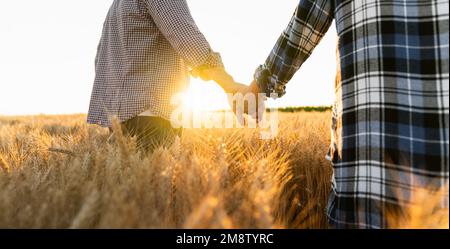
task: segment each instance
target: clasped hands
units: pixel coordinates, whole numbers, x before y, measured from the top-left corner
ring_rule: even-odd
[[[196,78],[200,78],[205,81],[215,81],[225,92],[234,96],[240,93],[243,97],[253,94],[249,96],[254,99],[256,106],[248,103],[251,101],[236,101],[236,98],[229,99],[229,103],[234,113],[238,116],[238,120],[244,120],[243,114],[247,114],[258,121],[261,121],[265,108],[265,98],[261,99],[260,96],[262,96],[258,87],[255,80],[252,82],[250,86],[236,82],[231,75],[229,75],[223,67],[214,67],[212,68],[198,68],[191,71],[192,76]],[[245,106],[238,106],[242,104]]]

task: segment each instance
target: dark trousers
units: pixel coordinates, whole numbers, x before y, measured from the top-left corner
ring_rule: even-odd
[[[139,116],[122,123],[122,130],[124,135],[134,137],[136,138],[137,145],[138,149],[144,152],[153,152],[156,148],[161,147],[167,147],[171,145],[175,140],[177,136],[181,138],[182,129],[177,129],[173,128],[169,120],[157,117],[153,117]]]

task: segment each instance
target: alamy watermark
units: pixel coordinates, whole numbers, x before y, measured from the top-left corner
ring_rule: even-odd
[[[258,129],[261,139],[267,140],[275,138],[278,134],[279,118],[278,108],[273,106],[270,108],[266,109],[265,104],[267,100],[265,94],[260,94],[248,93],[246,94],[239,93],[235,94],[227,94],[228,101],[232,111],[205,111],[192,109],[183,104],[184,94],[178,94],[172,98],[172,104],[177,107],[171,116],[171,123],[174,128],[183,128],[198,129],[205,128],[234,129],[239,128]],[[206,105],[209,103],[201,103]],[[271,96],[275,98],[277,96]]]

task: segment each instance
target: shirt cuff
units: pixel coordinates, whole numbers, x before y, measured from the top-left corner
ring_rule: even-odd
[[[266,97],[276,99],[281,97],[285,95],[286,93],[286,88],[285,84],[279,81],[278,81],[277,77],[272,74],[269,69],[264,65],[260,65],[256,70],[254,76],[254,78],[261,92],[266,94]]]
[[[224,63],[223,65],[222,59],[220,54],[213,51],[210,51],[210,52],[207,58],[203,64],[199,66],[198,66],[194,68],[201,71],[202,70],[203,70],[211,68],[215,68],[219,67],[220,68],[224,68]]]

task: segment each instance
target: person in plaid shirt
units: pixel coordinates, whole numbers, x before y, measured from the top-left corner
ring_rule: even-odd
[[[111,127],[113,119],[117,118],[122,124],[122,128],[126,134],[137,138],[138,146],[148,151],[154,147],[172,141],[180,132],[172,127],[170,121],[171,114],[178,107],[172,105],[171,100],[178,93],[183,91],[188,85],[190,75],[189,70],[207,73],[227,92],[231,93],[245,91],[247,86],[235,83],[231,76],[225,70],[220,55],[212,50],[209,44],[194,22],[185,0],[114,0],[105,20],[95,62],[96,73],[87,120],[91,124],[95,124],[106,127]]]
[[[328,215],[331,226],[337,228],[389,228],[388,216],[390,212],[402,212],[414,198],[414,191],[422,187],[443,187],[448,184],[449,146],[449,0],[396,0],[392,1],[374,0],[301,0],[288,26],[281,36],[264,64],[256,70],[253,87],[269,96],[279,97],[285,94],[286,85],[311,54],[334,20],[338,34],[338,55],[339,69],[336,82],[336,102],[333,109],[332,143],[328,157],[332,162],[334,169],[333,185],[328,207]],[[448,209],[448,188],[441,204]]]

